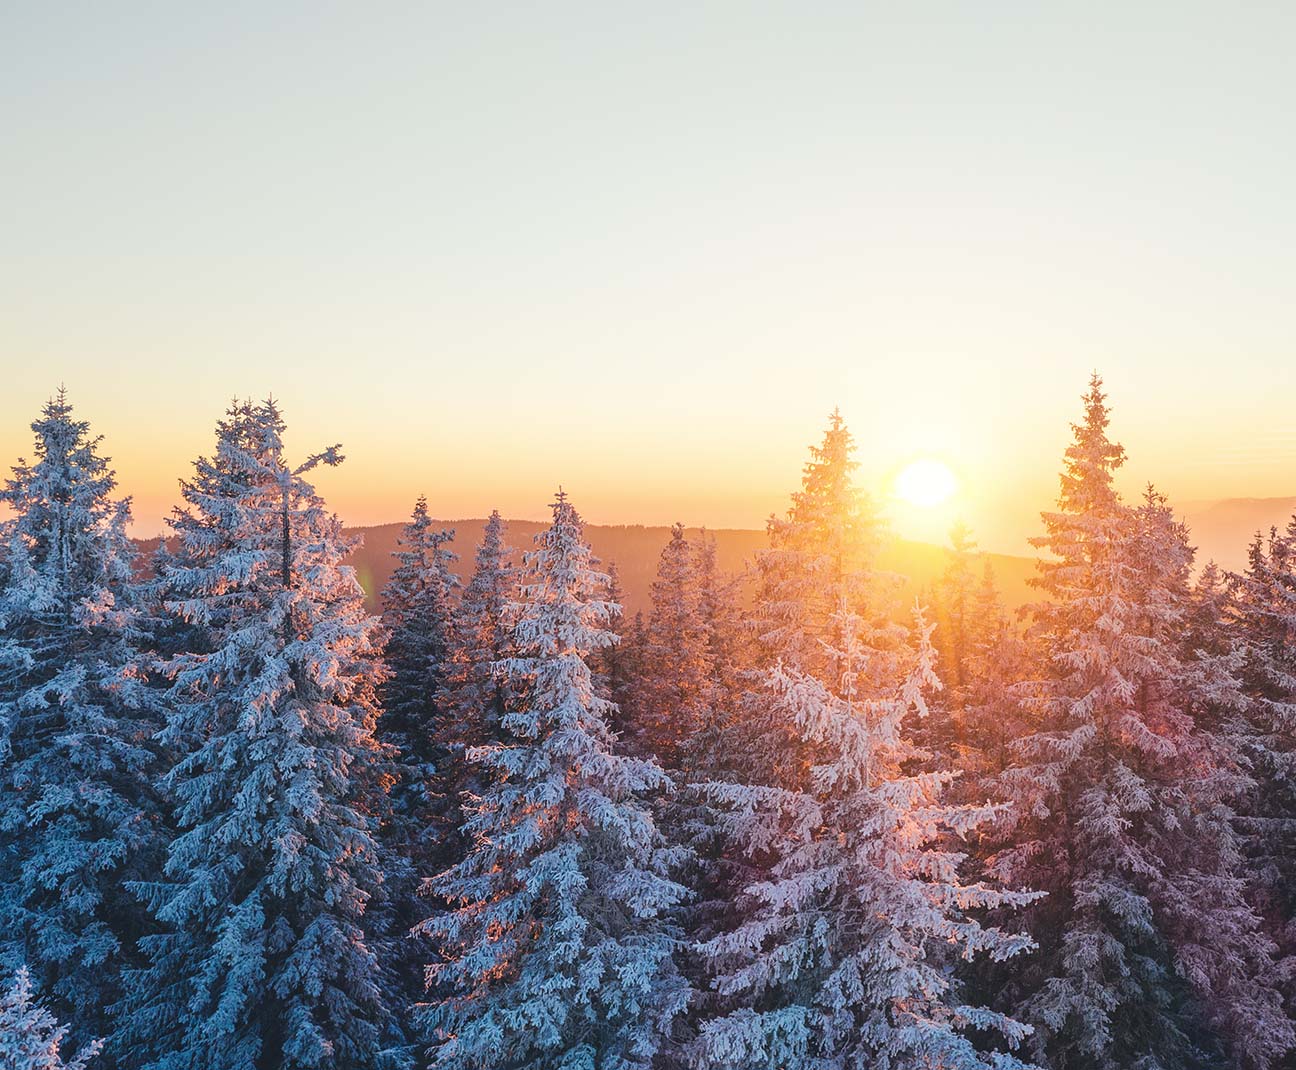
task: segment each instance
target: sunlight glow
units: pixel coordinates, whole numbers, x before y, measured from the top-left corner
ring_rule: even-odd
[[[933,507],[946,501],[957,489],[958,481],[951,469],[943,462],[929,457],[912,462],[901,471],[896,478],[894,487],[896,496],[907,503],[924,508]]]

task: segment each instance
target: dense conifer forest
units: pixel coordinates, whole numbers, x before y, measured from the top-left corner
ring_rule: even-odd
[[[104,444],[62,390],[36,415],[31,459],[16,462],[0,494],[0,1060],[2,1070],[883,1070],[1279,1070],[1296,1066],[1296,526],[1258,533],[1238,573],[1195,558],[1192,534],[1154,486],[1131,501],[1116,490],[1124,455],[1097,375],[1078,406],[1055,500],[1042,502],[1032,603],[1010,611],[972,531],[953,532],[943,573],[920,597],[883,566],[890,536],[876,504],[857,482],[854,440],[836,412],[808,453],[801,482],[741,574],[719,568],[714,539],[679,523],[663,546],[646,608],[624,613],[616,564],[593,555],[575,500],[554,488],[551,522],[521,546],[497,512],[470,546],[433,522],[434,502],[413,502],[375,616],[348,560],[354,540],[315,489],[316,473],[344,461],[340,446],[290,454],[285,417],[273,401],[235,403],[217,420],[209,452],[192,463],[160,546],[140,555]]]

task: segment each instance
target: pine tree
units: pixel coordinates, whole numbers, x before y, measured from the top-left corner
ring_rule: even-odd
[[[395,570],[383,591],[383,623],[387,638],[383,654],[388,673],[380,691],[382,710],[377,736],[394,751],[398,778],[391,792],[391,828],[398,853],[414,867],[425,872],[439,867],[460,823],[452,767],[456,739],[450,709],[456,622],[453,597],[459,582],[450,568],[456,557],[447,547],[455,532],[433,529],[425,498],[420,497],[398,541]]]
[[[525,557],[527,576],[520,601],[511,608],[514,655],[501,666],[522,700],[502,718],[507,741],[478,748],[470,756],[485,765],[489,787],[471,809],[467,827],[474,844],[466,858],[433,881],[433,891],[454,904],[451,912],[429,919],[422,928],[441,942],[448,959],[429,968],[431,984],[447,983],[456,994],[426,1010],[426,1024],[435,1037],[433,1066],[445,1070],[647,1070],[664,1047],[689,994],[672,961],[680,937],[669,919],[684,891],[667,876],[676,855],[662,844],[645,800],[668,783],[658,765],[613,754],[608,702],[593,693],[588,658],[612,639],[605,628],[614,608],[602,599],[608,577],[595,571],[579,516],[561,491],[553,507],[554,522]]]
[[[937,645],[940,656],[940,668],[947,693],[955,694],[961,699],[970,677],[969,664],[972,657],[976,583],[974,566],[979,555],[971,529],[959,522],[951,529],[946,568],[938,585]]]
[[[994,1029],[1015,1046],[1027,1030],[1005,1016],[962,1002],[950,971],[953,955],[1009,957],[1029,946],[1029,940],[980,925],[967,911],[1025,903],[1033,896],[964,883],[957,873],[963,856],[936,843],[944,830],[963,835],[989,819],[993,808],[948,806],[939,798],[953,774],[906,772],[923,755],[906,739],[905,720],[926,713],[924,692],[936,687],[929,627],[918,617],[916,646],[872,604],[881,595],[867,566],[878,531],[853,490],[850,436],[836,413],[824,445],[814,453],[787,524],[771,525],[772,550],[763,562],[762,603],[756,609],[772,656],[786,645],[788,657],[763,670],[758,695],[769,726],[783,725],[800,747],[805,771],[800,783],[768,773],[749,783],[711,784],[708,794],[729,813],[729,835],[759,866],[741,894],[736,926],[702,945],[729,1011],[704,1022],[692,1055],[696,1067],[741,1070],[775,1067],[1021,1066],[1007,1052],[983,1053],[967,1034]]]
[[[385,879],[382,892],[369,911],[369,928],[386,974],[387,1001],[400,1020],[420,994],[425,943],[408,939],[409,929],[423,916],[425,908],[418,893],[421,880],[453,860],[461,821],[456,790],[456,745],[450,708],[456,621],[453,600],[458,581],[450,567],[456,556],[447,548],[455,532],[434,528],[425,497],[419,497],[397,541],[396,566],[382,593],[386,677],[379,690],[382,711],[375,735],[392,753],[395,779],[384,806],[381,838]]]
[[[0,950],[11,965],[29,963],[61,1016],[71,1018],[74,1037],[84,1038],[107,1033],[106,1008],[118,997],[120,972],[129,963],[145,914],[120,885],[157,865],[159,813],[148,784],[153,772],[151,705],[138,648],[141,638],[138,594],[133,580],[128,501],[114,499],[115,478],[86,422],[76,419],[62,390],[35,421],[35,462],[17,464],[0,497],[11,513],[0,527],[6,557],[0,567]]]
[[[964,802],[992,796],[990,785],[1012,764],[1011,747],[1015,740],[1028,733],[1029,718],[1024,702],[1033,668],[1030,649],[1004,605],[996,583],[993,567],[986,561],[981,580],[973,596],[965,634],[964,683],[961,689],[958,763],[963,772],[953,791]]]
[[[50,1011],[33,1001],[29,974],[25,967],[20,967],[10,988],[0,995],[0,1066],[7,1070],[84,1070],[101,1048],[100,1041],[93,1041],[70,1061],[62,1057],[61,1050],[68,1028],[59,1025]]]
[[[747,629],[740,606],[739,589],[742,577],[723,575],[719,570],[717,559],[717,542],[714,536],[704,529],[695,547],[699,595],[699,611],[705,631],[707,648],[706,659],[711,671],[708,706],[713,711],[732,706],[740,690],[740,679],[751,666],[750,643],[746,641]]]
[[[610,561],[606,573],[608,579],[605,600],[616,608],[604,628],[615,640],[606,646],[591,653],[589,661],[596,695],[609,701],[617,708],[609,717],[609,725],[625,749],[635,745],[633,704],[636,699],[639,679],[639,650],[634,641],[635,621],[626,619],[623,607],[624,595],[617,563]]]
[[[778,660],[803,671],[814,672],[830,667],[835,657],[825,643],[839,637],[839,597],[845,584],[849,606],[856,607],[865,591],[874,591],[887,579],[873,572],[873,563],[884,533],[873,502],[854,485],[855,462],[853,438],[836,409],[820,446],[810,448],[810,459],[804,467],[801,490],[792,494],[792,504],[785,517],[771,516],[767,524],[769,547],[756,556],[756,608],[752,618],[768,664]]]
[[[1283,953],[1281,976],[1287,985],[1289,1013],[1296,1019],[1296,520],[1294,516],[1285,531],[1272,530],[1265,541],[1258,534],[1249,549],[1249,564],[1244,574],[1229,576],[1231,603],[1226,620],[1242,643],[1245,661],[1242,672],[1247,700],[1241,743],[1254,769],[1255,787],[1242,806],[1249,862],[1257,874],[1258,902]]]
[[[654,755],[668,770],[680,767],[682,748],[699,732],[706,720],[714,671],[711,661],[710,638],[701,603],[702,588],[698,574],[695,547],[686,539],[684,525],[678,522],[672,527],[670,540],[661,553],[657,575],[652,587],[652,604],[645,631],[638,701],[639,716],[634,727],[641,753]]]
[[[1210,709],[1233,687],[1230,663],[1204,650],[1187,656],[1181,647],[1190,604],[1189,576],[1192,557],[1185,530],[1153,491],[1137,509],[1123,504],[1112,482],[1125,451],[1107,437],[1109,415],[1097,376],[1085,397],[1085,417],[1067,451],[1058,511],[1045,513],[1037,584],[1049,598],[1032,607],[1032,635],[1042,654],[1044,674],[1033,710],[1040,729],[1018,743],[1020,762],[1005,775],[1016,823],[1012,844],[995,860],[994,873],[1048,891],[1049,897],[1029,911],[1030,931],[1041,947],[1026,968],[1004,982],[1015,1015],[1037,1026],[1032,1053],[1047,1065],[1086,1068],[1125,1066],[1176,1068],[1212,1065],[1225,1047],[1234,1066],[1267,1067],[1293,1040],[1272,981],[1272,950],[1245,898],[1230,806],[1246,779],[1228,739],[1209,731]]]
[[[509,707],[509,687],[495,667],[513,654],[507,618],[508,606],[515,600],[517,581],[512,549],[507,545],[505,525],[498,511],[493,511],[484,529],[482,542],[477,549],[473,573],[462,595],[455,652],[453,705],[460,735],[466,748],[502,739],[502,723]],[[475,764],[463,758],[464,789],[478,795],[483,789]]]
[[[933,768],[964,767],[969,744],[967,718],[976,641],[974,634],[980,625],[975,617],[978,607],[975,567],[979,555],[970,528],[959,522],[951,529],[945,570],[933,587],[935,642],[939,657],[938,672],[944,688],[932,704],[932,715],[916,730],[914,739],[933,754]]]
[[[874,563],[883,528],[873,504],[854,484],[853,440],[838,411],[834,411],[821,445],[810,449],[810,460],[804,467],[801,490],[792,494],[792,504],[785,517],[770,516],[767,526],[769,547],[757,554],[755,605],[749,622],[755,638],[755,666],[767,671],[780,664],[830,681],[838,675],[837,655],[831,652],[841,648],[839,602],[844,593],[849,611],[870,614],[870,625],[881,624],[889,613],[898,578],[875,572]],[[770,704],[759,688],[744,695],[738,737],[727,744],[745,757],[744,781],[798,789],[807,782],[814,759],[811,746],[799,731]]]
[[[354,571],[340,563],[351,545],[304,475],[317,466],[341,462],[336,446],[292,469],[284,458],[282,418],[273,402],[237,404],[218,426],[216,451],[181,488],[186,503],[171,522],[178,539],[168,577],[175,593],[170,610],[206,633],[202,648],[169,661],[171,717],[162,738],[181,755],[163,781],[175,800],[179,833],[170,845],[163,878],[135,886],[166,931],[141,941],[151,962],[133,978],[123,1039],[152,1070],[239,1068],[355,1068],[377,1066],[386,1022],[375,963],[362,927],[366,904],[379,884],[372,814],[364,807],[378,775],[375,686],[381,678],[377,622],[367,616]]]

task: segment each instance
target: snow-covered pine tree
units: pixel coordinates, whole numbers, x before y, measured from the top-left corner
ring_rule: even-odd
[[[101,1041],[92,1041],[72,1059],[65,1059],[61,1052],[67,1031],[46,1008],[33,1000],[30,977],[26,967],[19,967],[11,986],[0,997],[0,1066],[7,1070],[84,1070],[101,1048]]]
[[[700,578],[698,574],[695,548],[686,537],[683,523],[676,523],[660,556],[657,575],[651,587],[652,601],[642,648],[636,722],[633,726],[639,751],[653,756],[668,769],[679,769],[682,748],[694,737],[706,721],[714,674],[707,624],[702,614]]]
[[[432,890],[452,903],[450,912],[431,918],[420,927],[443,945],[447,960],[430,968],[430,983],[451,985],[454,995],[426,1009],[425,1022],[435,1039],[433,1067],[449,1070],[647,1070],[667,1045],[673,1023],[688,1001],[688,992],[672,961],[680,937],[670,919],[684,892],[668,875],[676,859],[656,830],[645,799],[668,784],[657,764],[615,755],[606,721],[610,705],[593,693],[587,658],[611,640],[605,625],[614,609],[602,598],[608,578],[596,571],[578,514],[561,490],[553,507],[553,522],[525,557],[527,573],[520,602],[511,608],[514,655],[500,666],[522,697],[502,720],[508,742],[486,745],[471,754],[487,768],[489,787],[472,808],[467,826],[474,845],[464,860],[432,881]]]
[[[707,658],[712,674],[708,704],[711,709],[732,708],[739,693],[741,676],[750,668],[750,644],[747,640],[747,630],[740,604],[739,589],[742,577],[722,574],[718,564],[718,546],[715,536],[704,529],[696,544],[696,570],[699,588],[699,610],[707,636]]]
[[[1027,683],[1032,678],[1034,666],[1029,648],[1002,600],[991,563],[985,562],[981,580],[973,594],[966,632],[967,645],[963,669],[964,679],[960,701],[961,718],[959,764],[964,773],[954,787],[955,796],[966,801],[994,797],[989,783],[1011,764],[1011,743],[1027,732],[1028,718],[1022,702]]]
[[[351,544],[305,477],[314,466],[342,461],[336,446],[292,468],[283,454],[284,422],[274,402],[236,404],[219,424],[214,458],[199,460],[194,479],[181,485],[185,504],[171,522],[177,537],[168,578],[175,596],[170,609],[206,634],[201,650],[180,654],[169,663],[171,717],[162,737],[182,754],[165,778],[181,830],[171,843],[162,878],[135,886],[165,930],[142,940],[150,964],[132,978],[121,1036],[138,1063],[156,1070],[358,1068],[378,1066],[387,1017],[362,924],[366,903],[379,883],[372,815],[364,808],[378,776],[375,687],[381,678],[377,622],[366,615],[354,571],[341,563]]]
[[[937,670],[943,687],[932,703],[932,715],[914,728],[913,740],[932,753],[932,769],[964,768],[964,752],[967,746],[966,706],[969,698],[974,641],[977,584],[976,567],[980,555],[970,528],[957,522],[950,531],[945,570],[933,585],[932,598],[935,644],[938,654]]]
[[[956,523],[950,531],[950,543],[946,549],[947,565],[937,585],[936,644],[940,657],[939,666],[946,693],[956,696],[960,703],[969,678],[969,663],[972,656],[976,584],[975,568],[979,554],[971,529],[963,523]]]
[[[794,493],[786,517],[771,516],[767,524],[769,546],[755,556],[756,599],[749,623],[755,639],[753,660],[757,669],[770,670],[779,664],[832,681],[838,672],[836,651],[841,645],[839,608],[843,590],[850,611],[875,613],[881,605],[890,610],[890,595],[898,586],[898,578],[874,572],[873,565],[883,529],[874,504],[854,484],[853,438],[836,409],[820,446],[810,448],[810,459],[804,467],[801,489]],[[740,778],[748,782],[798,789],[806,783],[813,760],[812,747],[796,727],[767,701],[759,688],[744,695],[737,725],[739,736],[726,744],[745,761]],[[865,608],[866,597],[871,597],[875,605]]]
[[[462,769],[463,733],[456,733],[451,709],[452,663],[456,648],[454,595],[459,581],[451,570],[453,530],[434,528],[425,497],[420,496],[398,538],[393,572],[381,595],[386,677],[379,690],[381,713],[375,735],[390,750],[395,778],[385,803],[380,841],[383,851],[384,886],[370,913],[375,948],[388,979],[390,1009],[404,1021],[406,1009],[421,995],[422,968],[428,951],[424,943],[406,938],[411,927],[427,912],[419,894],[420,881],[456,859],[461,819],[457,789]]]
[[[392,824],[401,854],[422,872],[434,871],[449,861],[444,852],[456,837],[460,821],[454,764],[461,764],[464,739],[456,730],[450,710],[452,671],[457,629],[455,593],[460,583],[450,567],[456,556],[447,546],[454,538],[453,530],[433,529],[425,497],[419,497],[398,541],[395,569],[383,591],[383,623],[387,638],[383,653],[388,675],[380,690],[382,710],[377,737],[393,749],[399,777],[391,792]]]
[[[753,784],[711,784],[708,794],[729,813],[730,836],[764,870],[742,889],[735,927],[702,945],[729,1011],[704,1021],[692,1054],[695,1067],[737,1070],[777,1067],[858,1068],[1020,1066],[1008,1052],[983,1052],[968,1034],[995,1030],[1014,1046],[1026,1031],[1008,1017],[961,1002],[951,971],[954,956],[986,953],[1003,959],[1029,947],[1029,940],[978,924],[967,910],[1023,904],[1032,896],[963,883],[957,872],[963,856],[936,844],[942,832],[966,833],[992,816],[992,808],[948,806],[939,798],[953,774],[906,772],[922,756],[905,737],[905,718],[925,712],[924,691],[937,687],[929,628],[918,615],[916,645],[883,615],[864,616],[879,593],[865,565],[877,538],[876,523],[856,499],[849,434],[836,412],[824,446],[814,452],[787,523],[770,525],[773,548],[763,562],[763,636],[773,657],[784,643],[790,656],[764,671],[757,696],[765,705],[765,721],[785,728],[800,745],[806,769],[799,783],[768,773]]]
[[[837,636],[841,590],[846,585],[848,604],[853,608],[865,593],[892,579],[871,572],[883,532],[874,503],[854,485],[854,441],[839,411],[834,411],[821,445],[810,448],[810,460],[804,465],[801,489],[793,494],[791,506],[784,517],[770,516],[767,525],[769,547],[756,555],[756,590],[753,623],[767,663],[779,662],[810,673],[831,666],[837,658],[823,642]]]
[[[1014,802],[1012,843],[993,863],[992,873],[1048,891],[1048,897],[1028,911],[1029,928],[1040,947],[1025,968],[1002,980],[1008,1010],[1037,1028],[1030,1050],[1044,1065],[1096,1070],[1117,1067],[1184,1068],[1217,1065],[1226,1052],[1231,1066],[1266,1068],[1293,1040],[1273,978],[1272,949],[1244,895],[1230,803],[1246,781],[1229,740],[1209,730],[1210,710],[1235,683],[1228,656],[1183,652],[1192,550],[1163,500],[1152,492],[1137,509],[1122,502],[1112,482],[1125,452],[1107,436],[1109,414],[1097,375],[1084,399],[1085,415],[1066,454],[1058,511],[1045,513],[1037,585],[1048,598],[1033,607],[1032,637],[1041,652],[1043,676],[1032,711],[1039,729],[1018,743],[1019,762],[1002,779]]]
[[[589,659],[595,693],[613,704],[615,711],[609,713],[608,722],[624,751],[637,745],[632,727],[635,719],[634,704],[638,697],[640,642],[635,639],[636,621],[627,619],[623,610],[624,596],[619,569],[614,560],[607,565],[608,580],[605,601],[616,607],[605,627],[614,640],[601,649],[592,652]]]
[[[502,721],[509,708],[509,691],[507,682],[495,667],[513,655],[512,640],[507,613],[517,594],[517,570],[513,562],[513,552],[506,540],[506,526],[498,511],[492,512],[483,530],[482,542],[477,548],[472,576],[463,591],[459,612],[453,670],[453,715],[457,725],[456,737],[466,750],[457,759],[462,763],[457,789],[479,796],[485,785],[479,764],[467,760],[466,749],[502,740]]]
[[[1227,620],[1246,651],[1243,675],[1247,699],[1242,744],[1253,766],[1256,785],[1243,805],[1246,845],[1252,868],[1256,873],[1259,904],[1282,952],[1281,976],[1287,986],[1289,1013],[1296,1018],[1296,520],[1294,516],[1284,531],[1271,530],[1266,540],[1257,535],[1249,549],[1249,567],[1241,574],[1228,577],[1233,603]]]
[[[10,968],[27,962],[78,1040],[107,1033],[106,1008],[118,997],[120,972],[130,960],[147,915],[121,884],[147,873],[159,863],[159,808],[148,784],[157,771],[149,740],[156,728],[139,655],[140,615],[128,536],[129,502],[113,498],[115,477],[87,423],[76,418],[62,389],[35,421],[35,461],[18,463],[0,495],[9,512],[0,529],[0,727],[0,953]]]

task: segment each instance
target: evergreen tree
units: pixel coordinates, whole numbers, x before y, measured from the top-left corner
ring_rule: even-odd
[[[507,618],[508,608],[516,598],[517,577],[511,550],[506,541],[505,525],[498,511],[493,511],[484,529],[482,542],[477,549],[473,573],[463,592],[457,630],[453,692],[455,737],[462,742],[463,752],[459,754],[458,790],[480,795],[484,788],[478,765],[466,759],[467,749],[503,739],[502,723],[511,703],[508,684],[496,667],[513,655],[512,641]]]
[[[456,556],[447,548],[455,532],[433,529],[425,498],[420,497],[398,540],[397,565],[383,591],[386,678],[380,690],[382,713],[378,723],[378,738],[394,752],[398,776],[390,794],[391,816],[387,839],[412,871],[431,872],[445,864],[460,822],[455,786],[455,750],[464,748],[450,710],[456,623],[453,599],[458,582],[450,567]],[[410,915],[402,930],[417,920],[417,913]],[[407,903],[402,909],[402,917],[412,908]]]
[[[108,1032],[106,1009],[118,996],[120,971],[129,963],[145,914],[121,884],[157,865],[159,813],[147,783],[153,774],[151,707],[139,653],[140,613],[132,572],[128,501],[114,499],[115,478],[86,422],[76,418],[62,390],[32,426],[36,437],[34,463],[19,462],[0,495],[10,514],[0,526],[6,556],[0,566],[0,951],[11,967],[28,962],[61,1016],[71,1018],[73,1035],[82,1039]]]
[[[935,627],[934,635],[938,658],[938,673],[944,687],[932,703],[932,716],[915,728],[913,739],[932,753],[933,768],[964,768],[969,745],[967,719],[976,642],[977,583],[975,566],[979,555],[970,528],[960,522],[951,529],[945,571],[932,587]]]
[[[713,534],[703,530],[696,546],[696,570],[699,588],[698,609],[705,631],[707,648],[705,659],[710,668],[711,676],[707,706],[713,712],[732,707],[739,692],[742,676],[750,667],[750,644],[744,640],[747,632],[739,600],[739,587],[742,577],[721,575],[717,561],[717,543]]]
[[[834,411],[821,445],[810,449],[810,461],[804,466],[801,490],[792,494],[792,504],[785,517],[770,516],[767,526],[769,547],[757,554],[755,605],[749,622],[755,638],[754,666],[765,674],[779,664],[830,681],[839,676],[838,653],[842,646],[840,603],[844,595],[849,612],[867,615],[871,627],[885,624],[899,579],[876,572],[873,567],[883,528],[873,503],[854,484],[853,440],[838,411]],[[797,790],[807,783],[814,760],[812,743],[768,700],[761,685],[744,695],[736,735],[727,745],[744,758],[741,780]],[[756,680],[768,682],[768,675],[757,675]]]
[[[958,522],[950,531],[950,545],[946,548],[947,566],[937,586],[937,646],[940,656],[939,666],[946,693],[955,696],[956,705],[960,705],[970,678],[970,663],[973,653],[973,635],[977,585],[975,566],[979,554],[970,528]]]
[[[377,967],[362,928],[364,909],[379,883],[372,814],[365,810],[378,770],[375,685],[381,679],[377,622],[366,616],[354,571],[340,563],[351,544],[304,476],[315,466],[342,461],[336,446],[292,469],[284,458],[283,421],[273,402],[236,404],[218,426],[215,455],[198,462],[194,479],[181,485],[186,504],[171,522],[178,539],[168,577],[175,593],[170,610],[206,633],[201,650],[179,654],[169,662],[171,718],[162,736],[181,756],[165,778],[181,831],[170,845],[162,879],[135,886],[166,931],[141,941],[151,962],[133,978],[123,1038],[152,1070],[231,1068],[356,1068],[377,1066],[387,1015],[381,1003]]]
[[[684,525],[678,522],[672,527],[670,540],[661,553],[657,575],[652,587],[652,602],[644,636],[638,700],[639,716],[634,726],[640,752],[655,756],[667,769],[678,769],[683,748],[698,732],[706,721],[714,674],[707,623],[702,613],[701,588],[694,546],[686,539]]]
[[[421,992],[422,965],[427,953],[425,942],[408,939],[409,930],[425,913],[418,892],[421,880],[453,860],[460,822],[456,783],[463,742],[455,733],[450,709],[455,633],[453,597],[459,582],[450,568],[455,556],[448,548],[455,532],[434,528],[425,497],[419,497],[392,553],[397,565],[382,593],[386,677],[379,690],[382,711],[375,734],[393,756],[394,781],[383,807],[382,835],[384,887],[369,911],[369,931],[379,936],[375,949],[387,974],[388,1003],[401,1021]]]
[[[421,927],[441,941],[448,959],[429,968],[430,982],[449,984],[456,994],[427,1008],[426,1023],[436,1038],[433,1066],[447,1070],[647,1070],[664,1047],[689,994],[672,961],[680,937],[669,919],[684,891],[667,876],[676,854],[664,846],[644,800],[668,783],[657,764],[615,755],[606,721],[610,703],[594,695],[587,658],[612,640],[606,626],[614,608],[602,599],[608,577],[595,571],[578,514],[560,491],[551,528],[537,536],[537,548],[526,555],[527,581],[511,612],[514,655],[501,666],[522,700],[502,718],[508,741],[477,748],[470,757],[486,766],[489,787],[471,809],[467,827],[474,844],[466,858],[433,881],[433,890],[455,906]]]
[[[70,1061],[63,1058],[61,1050],[68,1028],[60,1025],[49,1011],[32,1000],[30,977],[25,967],[20,967],[10,988],[0,995],[0,1066],[7,1070],[85,1070],[89,1062],[100,1051],[101,1045],[97,1040],[91,1043]]]
[[[1232,603],[1226,620],[1242,643],[1245,656],[1243,672],[1247,699],[1241,743],[1254,769],[1255,787],[1243,804],[1247,852],[1257,876],[1258,902],[1283,953],[1281,976],[1287,985],[1289,1013],[1296,1018],[1296,520],[1294,516],[1285,531],[1272,530],[1265,541],[1258,534],[1249,549],[1249,566],[1243,574],[1230,577]]]
[[[958,763],[963,772],[953,792],[966,802],[991,796],[990,786],[1012,763],[1012,742],[1029,732],[1029,715],[1024,706],[1034,668],[1030,649],[1004,605],[995,580],[993,567],[987,561],[973,597],[965,631],[964,682],[960,690]]]
[[[916,648],[903,629],[875,611],[880,592],[866,564],[878,532],[853,489],[850,437],[836,413],[824,445],[814,453],[786,524],[771,524],[772,549],[762,562],[762,637],[773,655],[785,646],[788,657],[761,672],[759,696],[768,726],[783,725],[799,746],[805,772],[800,782],[768,773],[752,783],[713,783],[708,794],[729,813],[729,835],[759,867],[742,892],[735,926],[701,946],[730,1010],[703,1023],[693,1054],[695,1066],[745,1070],[774,1067],[1020,1066],[1006,1052],[982,1053],[968,1033],[996,1029],[1014,1046],[1027,1031],[1008,1017],[962,1002],[951,972],[952,956],[981,953],[1005,959],[1029,946],[1029,940],[980,925],[967,911],[1025,903],[1033,896],[964,883],[957,873],[963,856],[936,843],[943,831],[965,834],[992,816],[993,808],[948,806],[939,798],[953,774],[907,772],[923,756],[905,736],[905,718],[926,713],[924,691],[936,688],[929,628],[919,616]]]
[[[589,661],[596,695],[609,701],[617,708],[609,715],[609,725],[625,749],[634,746],[636,738],[633,728],[633,712],[640,676],[639,649],[634,640],[635,619],[627,620],[623,607],[624,597],[618,565],[613,561],[608,564],[607,574],[608,580],[605,600],[616,608],[604,628],[615,640],[606,646],[591,653]]]
[[[1293,1041],[1273,983],[1272,949],[1245,897],[1230,805],[1246,778],[1228,739],[1208,730],[1212,710],[1235,685],[1228,660],[1204,651],[1186,655],[1182,643],[1190,605],[1191,547],[1162,499],[1151,492],[1138,509],[1123,504],[1112,482],[1125,452],[1107,437],[1108,413],[1100,380],[1095,376],[1085,397],[1085,415],[1066,454],[1058,511],[1045,513],[1037,584],[1049,598],[1033,607],[1032,635],[1042,654],[1044,673],[1032,711],[1040,728],[1018,743],[1020,762],[1005,775],[1016,822],[1012,844],[995,860],[994,873],[1048,891],[1048,897],[1029,911],[1028,924],[1041,950],[1003,986],[1018,1017],[1037,1026],[1032,1051],[1045,1065],[1082,1068],[1133,1067],[1183,1068],[1215,1064],[1225,1048],[1233,1065],[1266,1067]]]

